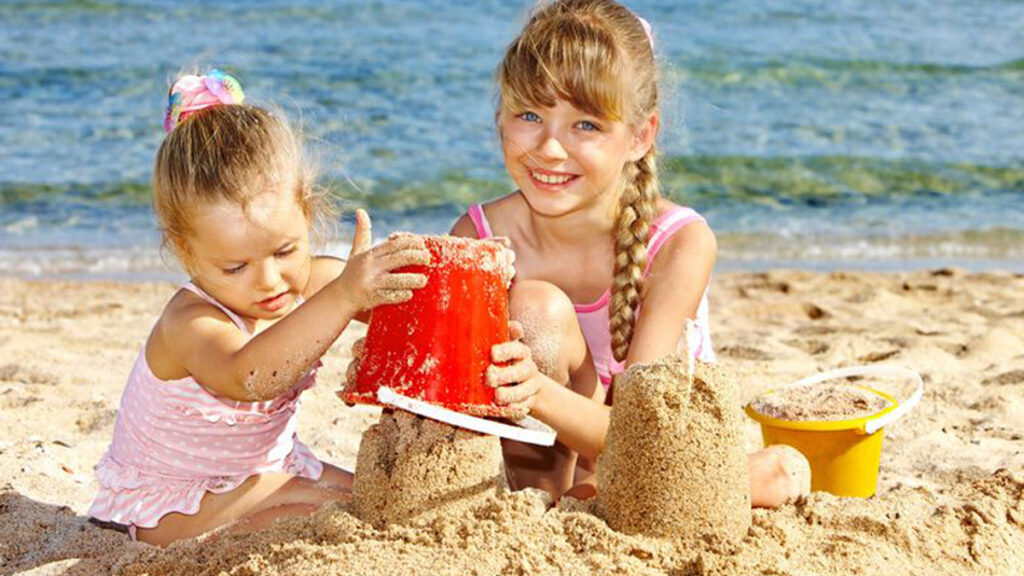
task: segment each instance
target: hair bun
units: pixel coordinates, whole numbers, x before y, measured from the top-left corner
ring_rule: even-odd
[[[232,76],[218,69],[213,69],[208,74],[200,76],[192,75],[184,75],[176,81],[169,91],[169,101],[164,123],[165,132],[170,132],[178,124],[192,114],[200,110],[213,106],[227,104],[241,104],[244,100],[244,93],[238,80]]]

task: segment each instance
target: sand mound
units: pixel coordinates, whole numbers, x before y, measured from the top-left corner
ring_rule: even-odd
[[[731,548],[633,536],[614,531],[584,503],[564,500],[556,510],[538,492],[504,493],[458,515],[430,520],[420,526],[373,527],[355,517],[353,504],[324,508],[318,513],[278,524],[266,531],[183,542],[167,550],[151,548],[86,523],[84,516],[97,487],[90,471],[107,447],[125,377],[160,308],[177,288],[168,284],[89,282],[28,282],[0,278],[0,476],[0,575],[69,575],[326,576],[361,574],[625,574],[830,576],[839,574],[1019,576],[1024,573],[1024,440],[1019,422],[1024,421],[1024,361],[1018,348],[980,354],[984,336],[1000,327],[1024,340],[1024,274],[976,273],[937,278],[927,271],[904,274],[842,273],[833,274],[775,271],[768,278],[788,286],[787,290],[757,289],[742,297],[742,288],[763,275],[720,273],[710,294],[716,351],[746,346],[767,352],[771,359],[732,357],[744,402],[763,394],[771,385],[853,363],[858,356],[890,346],[903,349],[897,360],[922,374],[928,386],[920,405],[907,417],[887,428],[877,495],[866,500],[815,493],[776,510],[755,509],[747,537]],[[342,381],[351,344],[363,331],[351,327],[324,361],[320,385],[305,393],[298,434],[324,460],[353,467],[362,433],[379,419],[379,409],[340,407],[332,383]],[[832,315],[811,323],[798,307],[811,299]],[[760,426],[747,421],[747,451],[761,448]],[[938,290],[903,290],[905,279],[938,283]],[[876,295],[869,306],[858,296],[867,291]]]
[[[391,524],[416,524],[439,514],[456,514],[506,490],[506,481],[500,442],[497,437],[482,435],[396,409],[393,414],[383,414],[379,423],[365,431],[359,450],[354,485],[356,515],[365,521],[379,527]]]
[[[616,380],[615,398],[605,450],[598,460],[598,481],[601,512],[612,528],[626,533],[685,539],[708,537],[714,539],[739,540],[750,526],[750,501],[747,459],[744,453],[738,394],[733,381],[712,365],[698,363],[691,386],[688,381],[686,363],[675,356],[651,363],[634,365]]]
[[[461,515],[436,517],[416,528],[393,526],[379,531],[353,517],[347,505],[330,505],[312,516],[281,521],[269,530],[252,534],[231,534],[201,542],[186,542],[166,550],[148,548],[122,558],[114,573],[130,576],[192,575],[197,576],[299,576],[445,574],[606,574],[734,576],[761,574],[828,575],[834,574],[929,575],[987,574],[1017,576],[1024,565],[1024,480],[1005,470],[958,485],[947,495],[920,488],[901,487],[872,499],[842,498],[819,492],[776,510],[754,510],[752,527],[738,545],[651,538],[615,532],[591,512],[593,504],[565,499],[559,508],[550,508],[546,496],[535,490],[502,494]]]
[[[754,400],[751,406],[756,412],[773,418],[791,421],[839,421],[865,417],[878,413],[891,405],[890,401],[866,389],[854,385],[834,383],[792,387],[763,395]]]

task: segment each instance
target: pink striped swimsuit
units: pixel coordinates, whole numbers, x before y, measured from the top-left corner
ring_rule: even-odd
[[[296,428],[300,394],[315,383],[316,366],[312,369],[288,392],[272,400],[250,403],[232,401],[213,395],[190,377],[174,380],[160,380],[150,370],[143,345],[129,376],[116,418],[111,446],[95,468],[100,489],[88,513],[94,519],[127,525],[132,535],[137,527],[152,528],[168,513],[195,514],[206,491],[218,494],[234,490],[251,476],[269,472],[283,472],[316,480],[322,474],[322,465],[310,449],[297,439]],[[223,311],[244,332],[249,334],[248,328],[238,316],[190,282],[183,286]]]
[[[609,309],[611,293],[610,288],[597,301],[587,304],[574,304],[574,309],[600,380],[606,390],[611,384],[612,377],[625,369],[624,363],[615,361],[611,347],[611,334],[609,324]],[[672,235],[690,223],[705,220],[691,208],[676,206],[657,218],[651,227],[647,251],[648,259],[644,275],[648,273],[659,250]],[[700,302],[695,321],[699,336],[693,350],[694,357],[707,362],[715,362],[715,357],[711,342],[708,315],[708,290],[706,289]],[[467,211],[475,227],[479,238],[486,238],[493,235],[490,225],[480,204],[473,204]]]

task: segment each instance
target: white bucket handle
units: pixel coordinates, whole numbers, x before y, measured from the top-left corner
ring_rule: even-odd
[[[832,370],[816,374],[783,387],[786,388],[815,384],[833,379],[854,376],[863,376],[867,375],[904,377],[917,383],[916,389],[905,401],[899,402],[896,408],[880,417],[867,420],[864,426],[864,434],[871,434],[903,417],[913,409],[923,396],[923,380],[917,372],[903,367],[892,365],[865,365]]]

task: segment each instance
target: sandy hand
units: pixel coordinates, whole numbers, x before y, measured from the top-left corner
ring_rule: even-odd
[[[428,265],[432,258],[421,237],[409,234],[394,234],[386,241],[371,248],[371,223],[366,211],[356,210],[356,230],[351,253],[344,270],[336,281],[341,282],[346,296],[361,310],[367,310],[379,305],[405,302],[412,298],[412,291],[425,286],[427,280],[425,274],[409,273],[393,273],[395,269],[411,265]]]
[[[527,346],[521,342],[524,332],[521,324],[516,321],[509,322],[510,341],[494,345],[491,350],[491,364],[486,371],[486,383],[495,388],[495,403],[500,406],[507,406],[512,413],[513,420],[527,416],[536,401],[536,396],[540,389],[540,374]]]
[[[502,279],[506,288],[510,287],[512,280],[516,274],[515,266],[514,265],[516,258],[515,252],[511,248],[511,242],[509,238],[502,236],[484,238],[484,241],[491,242],[500,246],[502,249],[498,257],[502,267]]]
[[[354,342],[351,349],[352,358],[346,370],[345,379],[343,387],[339,394],[355,388],[357,377],[365,347],[366,337],[361,337]]]

